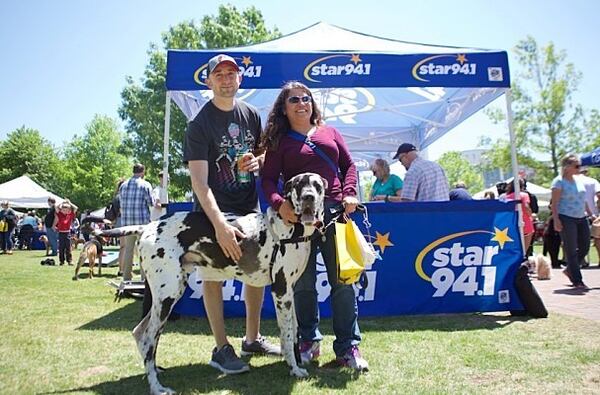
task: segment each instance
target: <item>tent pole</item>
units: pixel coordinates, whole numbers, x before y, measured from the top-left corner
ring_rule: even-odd
[[[508,88],[505,94],[507,110],[507,119],[509,131],[511,150],[511,160],[512,164],[513,180],[515,200],[521,201],[520,198],[520,188],[518,174],[518,165],[516,147],[516,139],[513,122],[512,101],[512,92],[510,88]],[[521,204],[518,204],[519,226],[522,247],[523,249],[523,257],[525,257],[524,232],[523,209]]]
[[[165,110],[164,134],[163,139],[163,170],[162,187],[167,190],[169,179],[168,175],[169,163],[169,151],[170,129],[170,107],[171,95],[170,91],[166,91]]]

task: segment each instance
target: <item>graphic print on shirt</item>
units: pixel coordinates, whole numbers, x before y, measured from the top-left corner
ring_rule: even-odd
[[[255,139],[250,130],[243,131],[237,123],[230,123],[228,127],[227,134],[222,136],[219,146],[219,155],[216,160],[217,173],[216,178],[217,182],[221,185],[224,190],[235,191],[251,188],[251,183],[241,183],[237,182],[236,174],[237,170],[237,155],[252,151],[255,145]]]

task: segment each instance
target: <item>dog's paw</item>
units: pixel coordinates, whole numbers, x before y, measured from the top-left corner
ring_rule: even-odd
[[[308,377],[309,374],[307,370],[296,366],[297,367],[292,367],[290,371],[290,375],[299,378],[304,378]]]
[[[72,279],[73,281],[77,281],[78,280],[78,276],[73,276]]]

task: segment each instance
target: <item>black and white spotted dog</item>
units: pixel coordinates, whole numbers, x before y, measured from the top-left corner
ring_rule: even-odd
[[[140,234],[138,246],[141,265],[152,292],[152,306],[149,312],[132,332],[143,359],[152,394],[172,393],[171,389],[161,386],[155,361],[156,349],[160,335],[173,306],[184,292],[188,276],[196,267],[201,279],[219,281],[234,278],[256,287],[270,285],[275,306],[283,356],[291,369],[290,374],[299,377],[307,377],[307,371],[299,367],[294,355],[294,344],[296,340],[297,325],[292,288],[305,269],[310,252],[310,237],[324,219],[324,191],[327,185],[325,180],[313,173],[304,173],[294,177],[285,184],[284,196],[291,202],[300,221],[292,226],[286,225],[278,214],[270,208],[263,214],[251,214],[233,219],[231,223],[247,236],[240,241],[242,256],[238,263],[225,257],[215,238],[213,226],[204,215],[194,212],[181,212],[143,226],[131,226],[100,232],[101,235],[115,237],[132,234]]]

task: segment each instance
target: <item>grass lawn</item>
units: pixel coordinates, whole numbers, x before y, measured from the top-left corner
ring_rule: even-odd
[[[371,366],[370,372],[361,376],[333,365],[331,322],[325,319],[322,328],[326,334],[319,366],[311,365],[309,379],[297,380],[289,376],[287,367],[282,360],[264,357],[251,359],[251,372],[238,376],[223,376],[207,364],[214,343],[206,320],[186,318],[167,324],[157,355],[157,362],[168,370],[161,374],[162,383],[184,394],[214,393],[255,394],[312,394],[337,393],[382,394],[413,393],[429,394],[456,393],[536,393],[574,394],[600,393],[600,323],[553,313],[548,319],[513,318],[504,313],[491,314],[468,314],[361,319],[360,323],[364,338],[361,349]],[[14,256],[0,256],[0,373],[0,394],[146,394],[148,390],[140,357],[130,333],[140,318],[141,302],[133,299],[114,301],[114,290],[105,284],[116,275],[116,268],[104,269],[102,278],[71,280],[74,267],[40,266],[42,251],[24,252],[16,251]],[[245,327],[242,319],[228,319],[227,324],[231,340],[237,349]],[[262,332],[274,341],[278,333],[274,319],[263,322]]]

